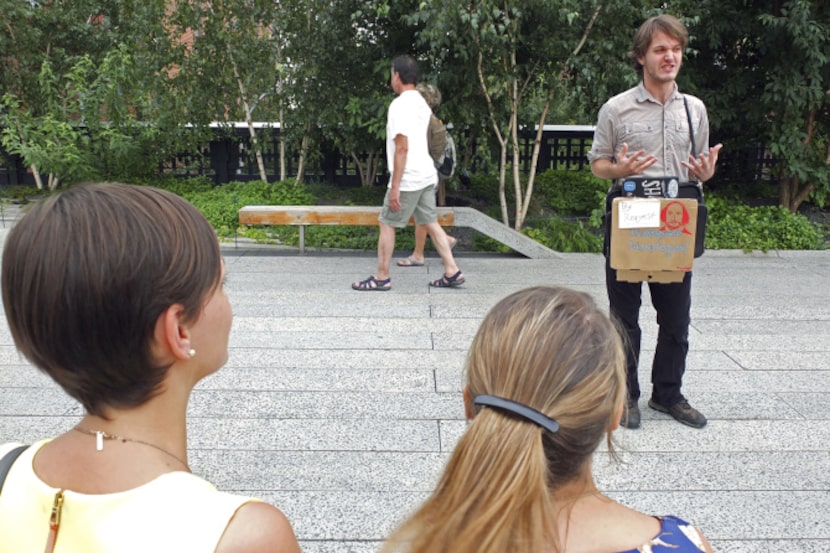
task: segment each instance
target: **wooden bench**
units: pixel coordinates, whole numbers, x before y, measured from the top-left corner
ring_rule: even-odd
[[[309,225],[334,225],[377,226],[381,210],[381,206],[290,206],[273,205],[269,206],[245,206],[239,210],[239,223],[244,225],[299,226],[299,250],[302,255],[305,251],[305,227]],[[560,257],[559,253],[552,250],[482,213],[470,207],[440,207],[436,209],[438,223],[443,226],[465,227],[473,229],[506,245],[517,252],[530,258],[553,258]],[[414,221],[410,220],[409,224],[414,226]]]
[[[362,226],[378,226],[378,220],[381,210],[381,206],[316,206],[245,206],[239,210],[239,222],[246,225],[291,226],[299,226],[299,247],[300,253],[305,253],[305,227],[309,225],[339,225]],[[452,208],[437,208],[438,222],[443,226],[454,226],[455,216]],[[414,220],[410,219],[409,225],[415,225]]]

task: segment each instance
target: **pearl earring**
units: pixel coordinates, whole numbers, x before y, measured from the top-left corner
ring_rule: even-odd
[[[195,356],[196,354],[196,350],[191,348],[191,349],[188,350],[188,354],[191,358]]]

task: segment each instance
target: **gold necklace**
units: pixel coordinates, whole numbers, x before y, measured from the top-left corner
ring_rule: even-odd
[[[73,429],[79,432],[97,437],[96,438],[96,451],[103,451],[103,440],[117,440],[123,443],[130,442],[145,445],[153,448],[164,453],[169,456],[175,459],[185,467],[189,473],[190,469],[186,462],[172,453],[152,443],[142,440],[129,438],[108,433],[100,430],[96,431],[85,428],[77,424]]]

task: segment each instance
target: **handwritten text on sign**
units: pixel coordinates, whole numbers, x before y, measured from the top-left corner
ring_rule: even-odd
[[[619,228],[623,229],[644,228],[659,228],[661,223],[660,219],[661,203],[659,199],[636,199],[638,200],[624,201],[619,202]]]

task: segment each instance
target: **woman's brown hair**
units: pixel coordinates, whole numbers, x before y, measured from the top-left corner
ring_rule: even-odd
[[[493,408],[476,407],[477,413],[457,445],[433,494],[388,540],[383,551],[477,553],[517,551],[532,553],[559,551],[562,544],[556,532],[557,515],[562,506],[553,501],[556,489],[578,478],[605,435],[611,452],[610,429],[623,404],[625,393],[624,353],[615,326],[587,294],[563,288],[533,287],[512,294],[495,305],[483,320],[469,351],[466,368],[470,399],[483,395],[495,396],[523,404],[558,422],[559,428],[555,434],[523,419]]]
[[[168,368],[151,355],[151,338],[158,316],[172,305],[180,304],[187,322],[197,319],[210,292],[220,283],[222,267],[218,241],[210,225],[194,207],[179,196],[156,188],[109,183],[73,186],[34,205],[12,228],[5,243],[2,262],[2,292],[6,315],[16,346],[29,361],[49,375],[90,413],[104,417],[106,406],[129,407],[140,405],[157,393]]]

